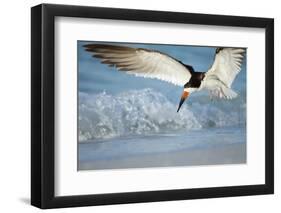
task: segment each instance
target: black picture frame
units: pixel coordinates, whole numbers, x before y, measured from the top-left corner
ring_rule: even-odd
[[[104,8],[98,7],[74,6],[46,4],[42,4],[31,8],[31,204],[42,209],[51,208],[70,207],[113,204],[147,202],[177,200],[204,198],[215,198],[220,197],[270,194],[274,193],[274,20],[269,18],[244,17],[186,13],[155,11],[123,9]],[[118,20],[125,20],[190,24],[225,26],[231,26],[255,28],[261,28],[265,29],[266,38],[265,59],[266,110],[265,147],[265,184],[257,185],[235,186],[231,186],[207,188],[184,189],[138,192],[103,194],[63,196],[57,197],[54,195],[55,183],[54,157],[55,144],[54,146],[55,119],[54,54],[54,21],[57,16],[69,17],[92,18],[96,18]]]

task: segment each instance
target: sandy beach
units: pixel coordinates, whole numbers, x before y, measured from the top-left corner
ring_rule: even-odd
[[[207,130],[192,131],[173,135],[166,134],[142,137],[117,138],[113,140],[91,141],[78,144],[79,151],[78,170],[109,169],[139,168],[156,167],[191,166],[229,164],[239,164],[246,163],[246,136],[244,128],[215,128]]]
[[[113,159],[107,160],[98,160],[91,162],[80,162],[79,166],[79,170],[107,169],[137,168],[150,167],[156,167],[179,166],[191,166],[206,165],[229,164],[237,164],[246,163],[246,148],[245,144],[234,144],[230,145],[227,145],[223,147],[218,147],[195,149],[191,150],[177,151],[168,153],[154,154],[148,154],[141,156],[133,156],[121,157]]]

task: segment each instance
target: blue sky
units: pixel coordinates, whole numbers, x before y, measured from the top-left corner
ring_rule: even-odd
[[[91,43],[107,43],[109,42],[82,41],[78,41],[78,61],[79,83],[79,92],[90,94],[94,94],[104,92],[114,95],[124,91],[148,88],[151,88],[162,93],[173,102],[178,102],[180,96],[182,92],[182,88],[169,83],[154,79],[141,78],[126,74],[123,72],[117,72],[117,70],[101,63],[98,59],[92,57],[90,53],[84,50],[83,45]],[[195,71],[201,71],[205,72],[212,65],[215,51],[215,47],[208,47],[181,45],[138,44],[134,43],[109,43],[111,44],[122,45],[134,47],[138,47],[152,49],[160,51],[180,60],[184,63],[193,66]],[[232,86],[238,93],[246,93],[246,60],[244,60],[241,71],[236,78]],[[193,96],[200,95],[200,93],[196,94],[194,92]],[[241,95],[245,97],[245,94],[239,94]]]

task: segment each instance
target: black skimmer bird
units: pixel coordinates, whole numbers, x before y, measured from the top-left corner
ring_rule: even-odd
[[[106,64],[112,67],[116,67],[118,71],[123,71],[129,74],[142,77],[159,79],[183,87],[183,91],[177,111],[178,112],[187,97],[193,92],[205,89],[209,91],[211,97],[230,99],[237,97],[237,93],[230,88],[236,76],[240,72],[245,48],[216,48],[214,62],[207,72],[196,72],[193,67],[182,62],[164,53],[154,50],[139,48],[135,48],[124,46],[101,44],[88,44],[83,46],[86,51],[93,53],[93,57],[99,58],[103,64]]]

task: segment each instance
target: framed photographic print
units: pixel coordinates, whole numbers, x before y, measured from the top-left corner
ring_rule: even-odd
[[[31,204],[41,208],[51,208],[145,202],[267,194],[272,194],[274,190],[274,55],[274,20],[267,18],[260,18],[138,10],[43,4],[31,8],[32,65],[31,70],[32,93],[31,188]]]

